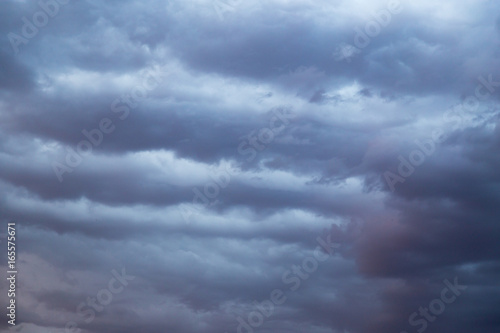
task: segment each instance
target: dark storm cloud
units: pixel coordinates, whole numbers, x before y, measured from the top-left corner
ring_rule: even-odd
[[[401,2],[401,9],[384,18],[392,4],[381,1],[332,2],[328,1],[185,1],[68,1],[31,37],[23,35],[24,16],[31,23],[44,4],[14,0],[3,3],[0,18],[0,220],[4,224],[15,219],[19,227],[19,322],[21,332],[67,332],[66,325],[74,321],[82,333],[121,332],[238,332],[238,326],[256,316],[256,304],[269,300],[271,291],[281,289],[288,299],[252,330],[263,332],[416,332],[424,327],[427,332],[499,332],[498,320],[500,260],[498,209],[500,198],[500,136],[498,100],[500,86],[498,5],[492,1]],[[468,287],[433,320],[423,321],[419,307],[432,307],[450,280]],[[115,270],[123,269],[135,278],[102,309],[87,304],[89,298],[101,298]],[[384,173],[399,174],[401,158],[411,161],[438,129],[444,138],[426,150],[423,162],[397,182],[393,192]],[[324,255],[329,241],[340,246],[309,274],[298,270],[317,250]],[[377,17],[382,24],[378,33],[366,33]],[[12,32],[28,41],[13,47]],[[108,118],[113,130],[103,134],[102,120]],[[87,140],[93,151],[84,155],[79,148]],[[67,168],[59,179],[53,163]],[[90,310],[96,317],[85,321]]]
[[[10,50],[4,50],[0,49],[0,88],[4,91],[15,90],[19,90],[25,92],[30,88],[34,87],[33,80],[33,74],[31,70],[25,66],[19,63],[17,59],[11,54],[10,55]]]

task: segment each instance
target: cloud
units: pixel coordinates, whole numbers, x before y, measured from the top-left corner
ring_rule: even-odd
[[[409,318],[440,297],[446,281],[457,280],[468,288],[424,329],[430,332],[498,332],[499,227],[498,222],[500,149],[498,34],[498,5],[491,1],[456,1],[401,3],[401,11],[389,11],[395,4],[385,1],[169,1],[78,1],[44,0],[40,2],[6,1],[0,17],[0,220],[4,229],[9,221],[17,222],[18,296],[17,321],[20,332],[65,332],[76,326],[83,333],[118,332],[238,332],[239,318],[249,323],[274,289],[281,289],[288,299],[260,324],[247,327],[259,332],[415,332],[422,326]],[[305,278],[304,263],[322,249],[319,237],[340,247]],[[108,303],[104,298],[115,269],[136,277]],[[24,17],[33,24],[45,5],[59,9],[32,37],[23,36]],[[13,48],[10,32],[28,40]],[[384,175],[389,172],[396,178],[392,186]],[[7,295],[5,283],[0,292]]]

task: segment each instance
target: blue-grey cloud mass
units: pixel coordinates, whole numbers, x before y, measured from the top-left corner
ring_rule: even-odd
[[[500,107],[500,4],[491,0],[408,1],[404,0],[246,0],[109,0],[4,0],[0,5],[0,211],[1,270],[7,274],[7,224],[15,222],[17,258],[16,327],[3,313],[0,331],[30,333],[137,333],[141,332],[208,333],[298,332],[327,333],[500,332]],[[0,286],[0,304],[7,309],[9,284],[5,278]]]

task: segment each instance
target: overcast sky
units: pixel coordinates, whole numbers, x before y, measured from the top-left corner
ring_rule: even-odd
[[[144,332],[261,333],[301,332],[326,333],[500,332],[500,304],[500,4],[493,0],[390,1],[368,0],[41,0],[7,0],[0,3],[0,239],[5,252],[7,223],[16,221],[18,255],[17,330],[23,333],[140,333]],[[4,278],[0,289],[2,309],[7,303],[7,283]],[[1,272],[7,272],[6,253],[1,253]],[[10,329],[3,311],[0,332]]]

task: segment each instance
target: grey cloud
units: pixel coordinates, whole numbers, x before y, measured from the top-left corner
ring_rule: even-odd
[[[287,298],[254,332],[415,332],[421,326],[410,323],[409,316],[441,295],[444,280],[456,278],[468,288],[426,328],[426,332],[498,332],[500,230],[498,224],[500,145],[498,47],[498,4],[491,1],[457,1],[407,3],[364,47],[357,45],[355,28],[363,29],[375,19],[370,13],[388,6],[383,1],[335,2],[302,0],[292,3],[277,1],[266,2],[96,1],[70,1],[15,53],[7,34],[22,33],[23,15],[29,19],[42,8],[38,2],[5,1],[0,20],[0,223],[16,222],[19,272],[17,319],[21,332],[63,332],[67,322],[75,321],[83,333],[120,332],[238,332],[238,316],[247,321],[274,289],[283,289]],[[136,278],[87,324],[77,307],[107,286],[113,269],[123,268]],[[52,163],[67,163],[67,148],[77,150],[87,131],[97,130],[103,118],[109,118],[114,128],[59,181]],[[414,159],[435,130],[441,130],[442,138],[424,158],[392,191],[383,174],[399,175],[401,159]],[[303,278],[296,271],[315,253],[325,255],[327,242],[339,245],[334,254]],[[138,98],[146,74],[156,70],[164,76],[145,98]],[[293,114],[282,129],[267,137],[277,111]],[[224,185],[216,174],[229,165],[232,172]],[[220,18],[214,5],[227,9]],[[2,283],[0,294],[6,295],[6,285]],[[2,229],[0,243],[6,242]]]

